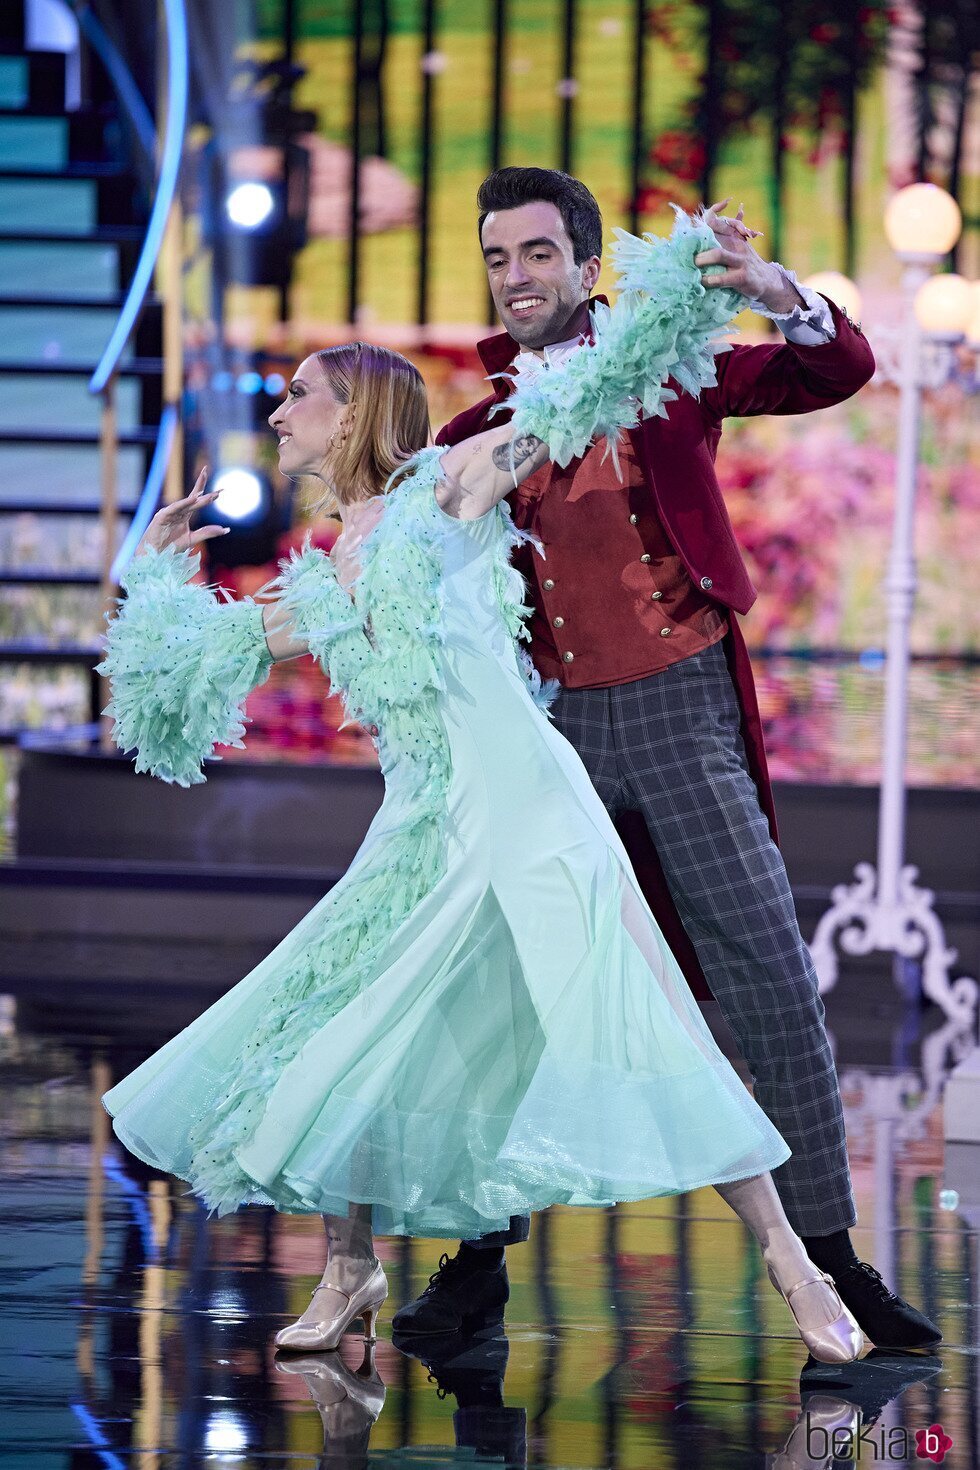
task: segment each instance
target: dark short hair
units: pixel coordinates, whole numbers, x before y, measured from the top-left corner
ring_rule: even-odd
[[[534,167],[506,167],[495,170],[484,181],[478,190],[477,203],[480,211],[478,229],[481,239],[484,222],[491,211],[514,209],[530,203],[542,201],[554,204],[559,210],[572,245],[574,262],[580,264],[592,257],[602,255],[602,218],[596,199],[582,182],[559,170]]]

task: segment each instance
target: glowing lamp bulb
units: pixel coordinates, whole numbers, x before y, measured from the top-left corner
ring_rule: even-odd
[[[936,185],[928,183],[916,183],[900,190],[890,200],[884,215],[885,232],[893,249],[902,257],[939,259],[949,251],[959,238],[962,226],[962,216],[958,205],[949,193]]]
[[[970,283],[961,276],[953,274],[940,274],[932,277],[924,283],[915,297],[914,310],[921,329],[929,336],[949,340],[957,340],[963,337],[970,323],[975,307],[974,293]]]

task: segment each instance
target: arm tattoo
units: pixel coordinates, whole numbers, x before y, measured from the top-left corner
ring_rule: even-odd
[[[534,454],[543,442],[533,435],[527,434],[518,436],[512,441],[499,445],[493,449],[491,457],[493,465],[498,469],[505,472],[516,469]],[[513,459],[510,457],[513,449]]]

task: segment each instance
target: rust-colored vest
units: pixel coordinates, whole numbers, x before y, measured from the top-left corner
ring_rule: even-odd
[[[668,537],[648,489],[631,438],[623,438],[619,451],[620,480],[604,440],[564,468],[549,463],[527,478],[510,499],[516,525],[537,535],[546,556],[525,545],[515,560],[529,584],[529,599],[535,610],[530,624],[532,660],[543,675],[571,688],[609,686],[654,674],[722,639],[729,625],[724,612],[691,578]],[[548,546],[561,535],[561,570],[547,559]]]

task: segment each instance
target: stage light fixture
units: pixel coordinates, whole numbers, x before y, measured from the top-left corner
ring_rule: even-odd
[[[225,293],[228,286],[269,286],[278,290],[280,321],[289,317],[288,294],[295,256],[307,244],[310,179],[310,154],[302,139],[316,130],[316,113],[292,106],[292,89],[305,73],[285,56],[261,61],[246,59],[236,64],[227,106],[213,120],[213,134],[200,151],[201,242],[212,251],[212,314],[216,323],[223,322]]]
[[[263,511],[266,498],[264,481],[255,471],[242,467],[227,467],[218,472],[211,487],[219,491],[213,506],[220,518],[228,522],[241,523],[255,518]]]
[[[246,181],[235,184],[230,190],[225,201],[226,213],[233,224],[245,230],[260,229],[269,222],[276,208],[276,199],[272,190],[267,184],[256,181]]]

